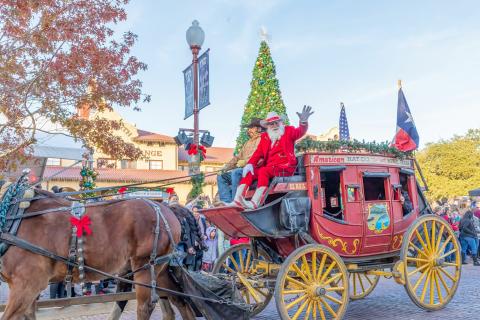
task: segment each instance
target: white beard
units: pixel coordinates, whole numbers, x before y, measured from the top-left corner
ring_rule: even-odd
[[[270,139],[272,144],[271,143],[272,147],[278,139],[279,140],[283,135],[285,131],[285,126],[284,124],[280,124],[278,128],[274,129],[267,129],[267,133]]]

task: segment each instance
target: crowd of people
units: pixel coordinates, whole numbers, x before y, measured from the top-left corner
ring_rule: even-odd
[[[471,256],[474,266],[480,266],[479,256],[480,257],[479,245],[480,241],[480,202],[472,201],[470,207],[461,209],[458,206],[445,204],[439,206],[435,208],[435,214],[445,219],[452,228],[459,241],[461,248],[461,254],[462,264],[468,264],[468,256]],[[453,248],[453,243],[448,243],[445,249],[445,252],[450,252]],[[446,262],[453,262],[454,256],[453,254],[446,257]]]

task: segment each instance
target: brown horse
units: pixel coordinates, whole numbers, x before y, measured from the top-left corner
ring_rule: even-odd
[[[86,265],[113,274],[122,274],[130,269],[134,270],[148,263],[153,247],[156,216],[154,209],[148,202],[136,199],[103,203],[86,207],[86,214],[90,217],[92,234],[84,237],[84,260]],[[43,256],[12,246],[1,259],[1,275],[9,285],[10,291],[6,309],[1,319],[35,319],[36,298],[49,282],[63,281],[68,269],[65,264]],[[22,221],[17,234],[19,238],[46,249],[60,256],[67,257],[72,229],[70,222],[71,212],[67,211],[54,212],[28,218]],[[25,213],[70,206],[71,202],[46,191],[36,191],[46,198],[33,201]],[[136,285],[137,319],[149,319],[154,307],[151,301],[151,289]],[[180,224],[172,211],[167,206],[159,204],[161,212],[169,224],[175,242],[179,242],[181,232]],[[162,221],[160,221],[160,231],[157,247],[157,256],[165,255],[172,251],[173,247]],[[166,271],[167,265],[155,266],[157,286],[177,290],[179,290]],[[184,319],[194,319],[192,309],[180,298],[170,296],[169,300],[176,305]],[[134,274],[134,281],[147,284],[151,282],[149,269]],[[95,281],[105,278],[98,274],[86,271],[85,282]],[[73,273],[73,282],[79,282],[79,274],[76,268]],[[165,298],[166,293],[158,292],[159,296]]]

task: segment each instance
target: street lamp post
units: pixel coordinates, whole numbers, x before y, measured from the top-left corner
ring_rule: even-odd
[[[193,58],[192,62],[193,64],[194,104],[193,114],[194,118],[194,129],[193,142],[198,148],[199,144],[199,118],[198,95],[198,55],[205,38],[205,35],[197,20],[194,20],[191,26],[187,29],[186,34],[186,39],[189,46],[192,52]],[[199,173],[199,159],[198,154],[195,161],[194,172],[192,173],[196,174]]]

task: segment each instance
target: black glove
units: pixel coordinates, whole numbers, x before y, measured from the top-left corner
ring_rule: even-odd
[[[313,109],[309,106],[307,106],[305,105],[301,113],[297,112],[298,117],[299,115],[300,123],[306,123],[308,122],[308,118],[315,112],[311,111]]]

